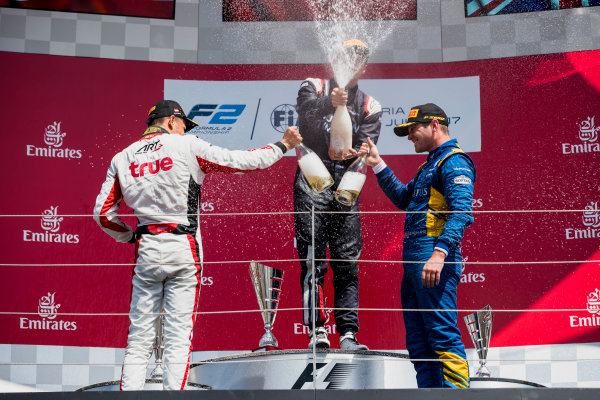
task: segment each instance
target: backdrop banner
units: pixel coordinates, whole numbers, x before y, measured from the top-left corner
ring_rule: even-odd
[[[69,57],[2,52],[6,72],[0,78],[4,93],[0,100],[5,118],[4,190],[0,200],[0,238],[2,242],[0,297],[0,343],[103,347],[124,347],[126,343],[134,246],[114,242],[92,220],[92,209],[112,156],[141,136],[150,106],[163,97],[178,100],[199,125],[194,133],[211,143],[234,149],[252,149],[280,139],[285,127],[296,123],[295,101],[300,84],[306,77],[329,78],[328,65],[193,65]],[[495,313],[491,346],[600,342],[600,190],[600,51],[583,52],[439,64],[371,64],[359,86],[382,104],[383,116],[379,146],[387,163],[404,183],[411,179],[427,155],[415,153],[410,141],[394,136],[392,127],[406,119],[411,106],[433,101],[445,109],[451,119],[450,132],[472,156],[478,170],[473,205],[475,221],[463,237],[463,272],[458,291],[459,318],[490,304]],[[201,222],[204,257],[200,310],[194,330],[193,350],[252,350],[264,331],[247,265],[252,260],[286,271],[274,333],[283,349],[305,348],[308,344],[307,329],[302,324],[301,306],[300,267],[294,241],[292,186],[297,162],[292,152],[269,169],[244,175],[209,173],[202,187]],[[360,263],[360,341],[373,349],[406,349],[400,301],[401,262],[404,215],[383,195],[370,169],[361,197],[364,247]],[[334,303],[330,272],[325,282],[328,306]],[[465,345],[472,346],[465,325],[459,322]],[[326,329],[336,331],[332,312]],[[124,220],[135,226],[135,218],[127,215]]]

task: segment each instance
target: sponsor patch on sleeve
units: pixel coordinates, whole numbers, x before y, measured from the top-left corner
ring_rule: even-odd
[[[365,110],[368,116],[369,115],[375,114],[382,111],[382,108],[380,103],[376,100],[370,96],[367,96],[367,98],[365,106]]]
[[[472,180],[468,177],[464,175],[460,175],[460,176],[455,177],[453,181],[456,184],[461,184],[470,185],[472,182]]]

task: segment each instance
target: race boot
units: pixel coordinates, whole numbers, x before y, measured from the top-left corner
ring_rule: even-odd
[[[312,349],[314,345],[317,349],[327,349],[331,346],[327,336],[327,332],[324,327],[316,327],[314,335],[312,331],[309,336],[310,340],[308,348]]]
[[[347,331],[346,333],[340,336],[340,350],[349,350],[353,351],[360,350],[368,350],[368,346],[360,344],[356,339],[353,331]]]

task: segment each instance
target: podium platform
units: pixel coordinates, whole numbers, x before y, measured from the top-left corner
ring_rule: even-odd
[[[247,353],[208,360],[190,366],[189,383],[208,386],[216,390],[282,390],[309,389],[324,390],[337,389],[352,390],[375,389],[417,389],[414,367],[406,354],[366,350],[365,351],[319,350],[314,353],[308,350],[282,350]],[[472,388],[521,388],[544,387],[535,383],[511,379],[495,378],[474,378],[471,383]],[[313,367],[316,371],[316,378],[313,384]]]

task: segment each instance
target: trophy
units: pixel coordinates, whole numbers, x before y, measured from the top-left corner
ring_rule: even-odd
[[[477,352],[480,362],[480,366],[475,374],[479,377],[490,377],[491,375],[489,369],[485,366],[491,335],[492,321],[493,313],[489,304],[479,311],[465,316],[464,319]]]
[[[164,347],[164,338],[163,334],[164,322],[164,316],[161,312],[161,314],[157,320],[156,335],[153,348],[155,356],[155,368],[151,371],[150,376],[151,379],[162,379],[163,375],[162,359],[163,355]]]
[[[249,270],[251,279],[254,287],[264,324],[265,333],[260,340],[259,344],[259,348],[254,350],[269,350],[272,348],[278,349],[278,343],[271,331],[275,319],[277,307],[279,303],[279,298],[281,294],[281,287],[283,280],[283,270],[274,268],[255,262],[251,262]]]

